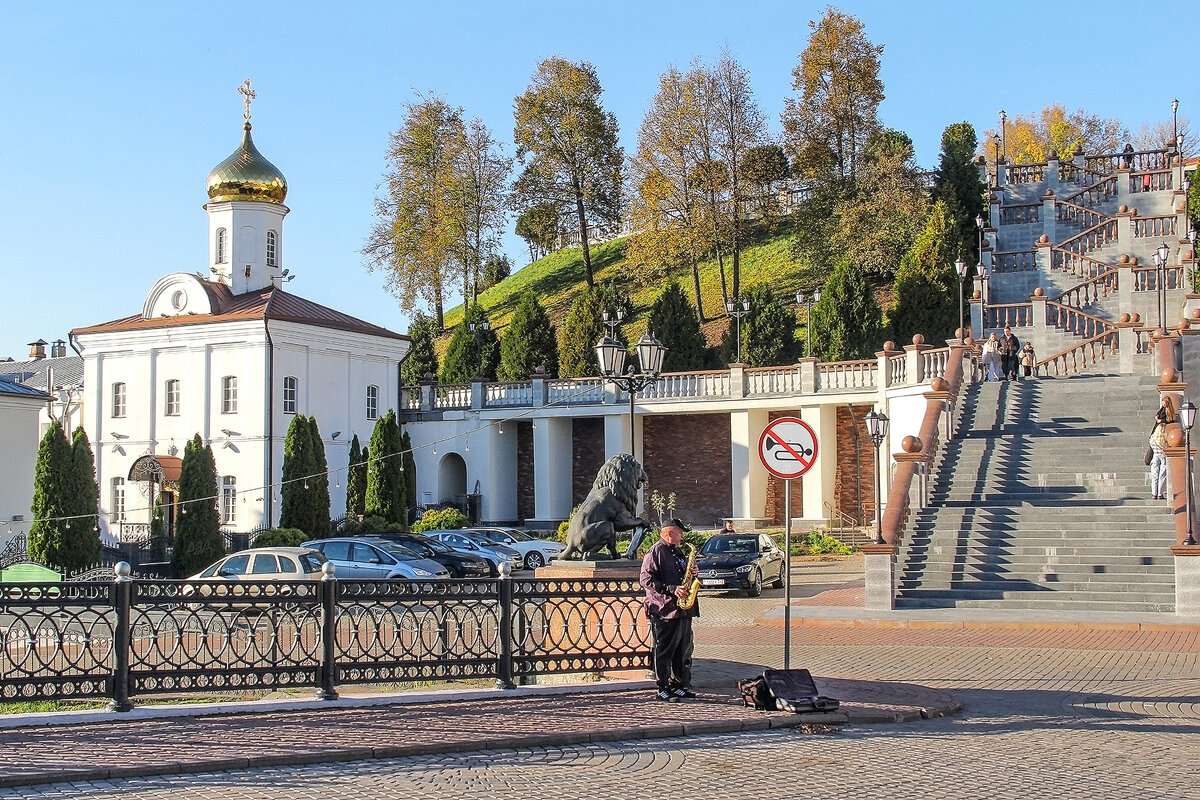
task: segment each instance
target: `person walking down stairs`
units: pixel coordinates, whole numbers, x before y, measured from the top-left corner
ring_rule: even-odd
[[[1003,379],[1000,350],[1000,341],[994,331],[983,345],[980,362],[986,372],[986,381],[998,381]]]
[[[1171,398],[1164,396],[1160,407],[1156,413],[1155,420],[1149,439],[1152,455],[1149,464],[1152,499],[1165,500],[1166,460],[1164,449],[1166,445],[1165,434],[1165,426],[1175,421],[1175,414]]]
[[[1000,340],[1000,350],[1004,380],[1019,380],[1018,363],[1021,346],[1019,339],[1013,334],[1009,326],[1005,326],[1003,336]]]

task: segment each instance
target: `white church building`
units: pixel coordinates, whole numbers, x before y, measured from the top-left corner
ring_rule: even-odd
[[[399,365],[411,343],[407,337],[289,293],[284,232],[287,184],[283,174],[257,150],[252,140],[247,81],[244,133],[237,149],[209,173],[207,187],[208,256],[202,271],[166,274],[150,288],[138,313],[71,331],[72,346],[83,357],[84,426],[93,445],[101,502],[101,529],[120,539],[146,531],[157,497],[171,525],[184,444],[197,434],[214,449],[222,523],[229,532],[245,532],[278,524],[284,440],[294,414],[316,417],[331,470],[346,466],[350,441],[356,433],[365,445],[378,417],[394,406],[399,390]],[[345,471],[329,480],[332,509],[345,508]]]

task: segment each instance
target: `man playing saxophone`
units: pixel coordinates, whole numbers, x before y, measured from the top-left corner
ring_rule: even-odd
[[[659,531],[659,540],[649,550],[643,560],[640,572],[640,582],[645,592],[644,604],[650,621],[653,640],[652,662],[657,684],[656,699],[667,703],[696,697],[691,688],[691,665],[694,646],[691,620],[699,614],[698,602],[685,608],[692,594],[691,588],[698,572],[693,559],[689,559],[681,548],[685,527],[680,520],[674,519]]]

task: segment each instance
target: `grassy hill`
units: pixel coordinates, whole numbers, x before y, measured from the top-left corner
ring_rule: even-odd
[[[479,299],[496,329],[501,330],[507,325],[522,291],[531,290],[539,297],[555,324],[559,324],[580,292],[585,288],[581,248],[568,248],[549,255],[521,269],[502,282],[482,293]],[[824,283],[826,275],[799,267],[792,259],[792,233],[787,230],[773,230],[762,225],[751,232],[751,237],[741,254],[741,283],[744,290],[757,283],[770,282],[778,294],[791,298],[799,288],[809,292]],[[612,281],[628,293],[634,306],[633,318],[626,323],[626,333],[632,341],[644,333],[648,312],[665,284],[642,287],[634,285],[625,266],[625,238],[591,246],[593,269],[597,282]],[[716,344],[729,322],[723,307],[718,260],[714,257],[700,264],[704,330],[710,344]],[[668,278],[678,281],[690,299],[695,299],[690,271],[682,268]],[[462,321],[463,307],[459,306],[445,312],[445,324],[449,330]],[[727,280],[730,275],[731,261],[727,254],[725,261]]]

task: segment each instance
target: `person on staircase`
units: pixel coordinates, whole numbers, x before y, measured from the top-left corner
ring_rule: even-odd
[[[993,331],[983,346],[980,362],[986,371],[986,381],[997,381],[1002,380],[1003,376],[1001,365],[1000,344],[997,334]]]
[[[1032,378],[1036,364],[1036,356],[1031,342],[1026,342],[1021,351],[1020,362],[1024,378]]]
[[[1019,339],[1013,334],[1009,326],[1005,326],[1003,336],[1000,340],[1000,350],[1004,380],[1019,380],[1018,368],[1021,346]]]
[[[1165,432],[1166,425],[1175,422],[1176,416],[1171,396],[1163,396],[1160,407],[1156,413],[1155,420],[1149,439],[1150,446],[1152,450],[1152,457],[1149,465],[1152,499],[1160,500],[1165,499],[1165,490],[1167,466],[1164,450],[1166,445]]]

